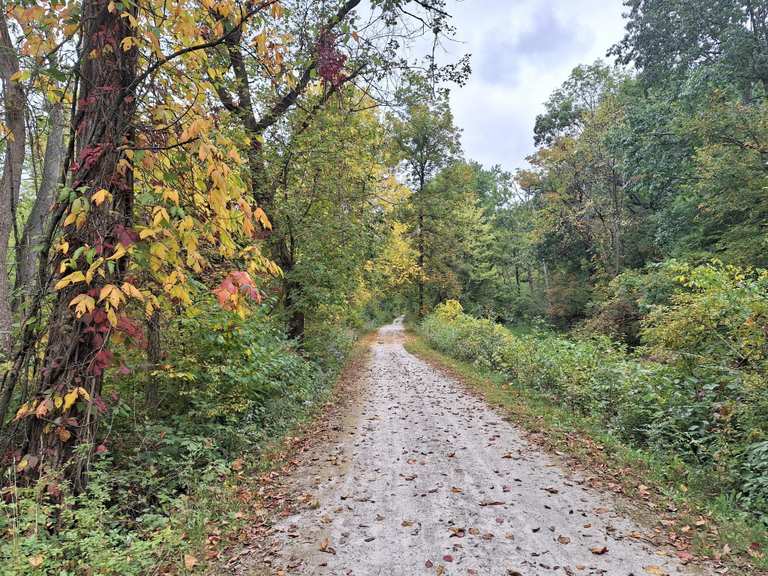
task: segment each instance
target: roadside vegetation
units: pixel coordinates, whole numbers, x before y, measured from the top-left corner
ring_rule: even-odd
[[[763,551],[766,545],[765,436],[765,394],[753,384],[766,375],[736,366],[709,366],[682,355],[675,361],[660,362],[649,358],[642,349],[633,352],[605,337],[566,337],[551,331],[535,330],[520,336],[491,321],[466,315],[456,300],[439,305],[418,327],[419,339],[408,344],[410,350],[454,370],[490,400],[508,410],[516,422],[539,436],[547,447],[573,455],[591,472],[606,466],[599,485],[622,486],[622,492],[642,502],[650,500],[663,510],[681,510],[663,525],[664,533],[679,533],[680,540],[671,539],[686,560],[694,554],[723,561],[748,570],[768,567]],[[681,310],[672,306],[666,312],[676,315]]]
[[[617,442],[654,456],[668,484],[707,500],[703,506],[741,523],[737,534],[756,534],[768,520],[768,296],[766,224],[768,220],[768,4],[762,0],[627,0],[627,35],[600,61],[578,66],[548,100],[531,136],[537,146],[527,168],[513,174],[466,158],[450,107],[450,90],[460,88],[471,72],[466,56],[449,63],[421,49],[456,35],[445,0],[219,0],[74,1],[70,2],[7,2],[0,14],[0,426],[0,575],[100,575],[201,573],[239,521],[240,477],[325,398],[358,335],[403,313],[420,322],[426,343],[448,355],[501,375],[535,402],[582,418]],[[761,563],[768,552],[761,535],[736,540],[732,548]]]

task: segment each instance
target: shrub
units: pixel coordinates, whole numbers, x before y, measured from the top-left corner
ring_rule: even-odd
[[[658,362],[636,356],[606,336],[567,338],[545,330],[517,336],[499,325],[464,314],[457,302],[448,302],[438,307],[420,326],[421,334],[433,348],[457,359],[502,373],[515,385],[534,390],[553,401],[594,420],[631,445],[674,454],[705,469],[726,490],[737,495],[742,504],[756,514],[768,515],[768,483],[764,480],[768,465],[767,429],[768,401],[764,374],[747,368],[765,365],[754,343],[759,337],[752,329],[737,326],[739,320],[762,318],[762,301],[750,287],[738,298],[739,305],[726,298],[718,307],[698,292],[673,297],[666,322],[687,323],[684,307],[702,308],[690,312],[691,322],[701,321],[701,315],[716,315],[723,324],[718,337],[691,328],[692,334],[673,336],[673,330],[662,322],[662,312],[657,310],[645,333],[659,332],[648,346],[662,348],[667,354],[687,352],[685,359],[696,353],[711,353],[719,349],[728,366],[683,362]],[[731,338],[727,353],[719,347],[721,338]],[[742,364],[737,360],[749,355],[750,365]],[[731,282],[743,282],[733,276]],[[723,283],[715,282],[718,291]]]
[[[108,429],[100,440],[107,450],[96,454],[87,490],[75,497],[67,484],[48,477],[35,486],[24,488],[12,485],[0,497],[0,576],[23,574],[65,574],[136,575],[168,572],[209,533],[211,523],[231,521],[235,503],[232,463],[242,456],[255,462],[262,447],[288,430],[327,389],[351,343],[350,333],[337,332],[318,338],[300,355],[274,320],[257,312],[247,318],[204,304],[199,310],[174,319],[164,331],[164,364],[148,374],[140,351],[122,350],[123,371],[134,369],[130,374],[109,373],[102,396],[109,399]],[[144,409],[144,391],[149,384],[158,389],[159,406]]]

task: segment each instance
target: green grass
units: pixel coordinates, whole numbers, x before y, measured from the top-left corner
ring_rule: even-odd
[[[601,472],[595,476],[604,477],[621,486],[622,492],[631,498],[641,498],[639,486],[645,486],[656,511],[676,510],[674,526],[665,526],[666,531],[673,530],[690,538],[691,552],[700,557],[721,558],[732,574],[751,576],[768,574],[768,534],[765,526],[746,513],[738,511],[727,495],[714,495],[712,483],[703,471],[670,454],[660,454],[630,447],[602,428],[596,420],[578,414],[552,402],[540,393],[509,382],[503,375],[448,357],[433,349],[418,335],[410,333],[406,345],[407,350],[455,376],[483,396],[489,404],[500,408],[513,422],[532,434],[532,438],[546,449],[574,459],[577,463]],[[705,525],[697,526],[703,520]]]

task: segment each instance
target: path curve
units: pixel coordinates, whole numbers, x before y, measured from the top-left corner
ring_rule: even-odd
[[[523,437],[520,431],[455,382],[404,350],[402,323],[382,327],[363,375],[361,396],[336,435],[335,444],[318,446],[301,458],[291,489],[302,493],[303,508],[274,526],[271,559],[273,573],[290,575],[399,576],[431,574],[497,576],[593,575],[632,576],[697,573],[683,566],[672,556],[635,537],[644,530],[618,512],[614,497],[585,488],[579,476],[567,472]]]

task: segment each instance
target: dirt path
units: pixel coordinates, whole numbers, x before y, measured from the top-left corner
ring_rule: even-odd
[[[300,495],[301,510],[276,524],[269,556],[274,574],[405,576],[415,574],[534,576],[553,574],[627,576],[693,574],[672,556],[637,538],[644,530],[619,514],[613,497],[583,488],[578,475],[571,476],[524,439],[520,432],[473,395],[403,349],[402,326],[396,323],[381,330],[362,381],[361,398],[334,428],[335,439],[321,442],[303,456],[287,490]]]

